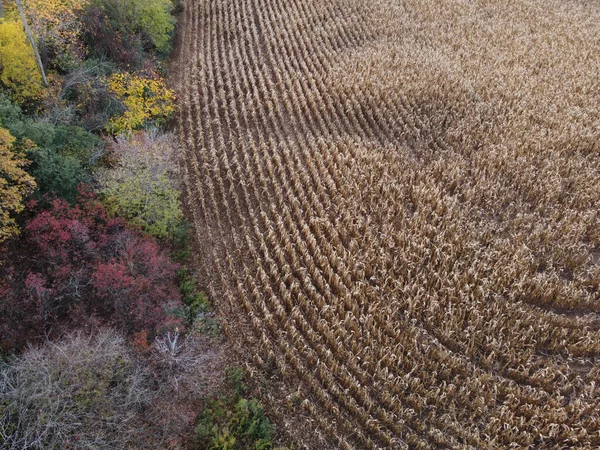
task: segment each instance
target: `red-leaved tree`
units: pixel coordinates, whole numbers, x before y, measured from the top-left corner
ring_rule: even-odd
[[[32,216],[26,225],[23,235],[9,242],[4,253],[4,263],[0,268],[0,344],[4,350],[21,347],[32,336],[62,331],[73,323],[82,324],[89,320],[116,325],[129,334],[143,333],[150,338],[164,327],[180,325],[173,312],[181,306],[181,296],[175,283],[178,265],[170,260],[168,253],[160,248],[154,239],[129,226],[121,219],[110,217],[101,203],[89,192],[83,191],[74,207],[61,199],[55,199],[45,208],[31,204]]]

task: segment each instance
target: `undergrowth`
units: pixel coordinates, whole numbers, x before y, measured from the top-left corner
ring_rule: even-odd
[[[247,398],[244,382],[244,371],[238,368],[230,369],[223,395],[208,401],[206,406],[198,417],[195,432],[194,449],[221,450],[288,450],[280,446],[276,449],[274,442],[275,432],[274,427],[266,416],[262,405],[254,398]]]

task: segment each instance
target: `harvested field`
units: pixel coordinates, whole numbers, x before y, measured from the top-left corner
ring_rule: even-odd
[[[255,370],[272,375],[272,387],[261,392],[283,433],[301,448],[322,449],[431,448],[518,449],[600,448],[600,4],[574,0],[185,0],[179,57],[179,127],[184,148],[188,211],[194,225],[204,278],[234,344]]]

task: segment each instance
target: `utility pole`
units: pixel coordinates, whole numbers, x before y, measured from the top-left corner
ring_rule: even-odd
[[[41,74],[44,87],[48,87],[48,83],[45,72],[35,41],[31,32],[25,16],[24,11],[21,0],[15,0],[23,23],[25,30],[27,36],[30,42],[34,52],[37,64]]]

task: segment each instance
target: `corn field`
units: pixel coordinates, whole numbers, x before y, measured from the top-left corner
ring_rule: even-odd
[[[600,448],[600,7],[596,2],[576,0],[185,0],[178,56],[179,135],[183,145],[186,207],[194,227],[202,276],[225,322],[227,333],[252,370],[276,372],[272,388],[261,394],[284,434],[301,448],[320,449],[505,449]]]

